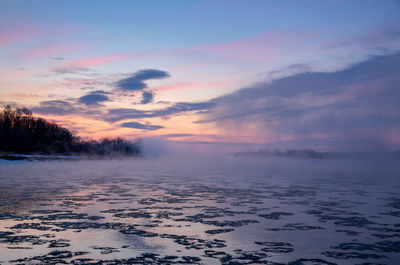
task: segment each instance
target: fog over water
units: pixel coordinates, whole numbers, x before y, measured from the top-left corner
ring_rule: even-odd
[[[0,162],[0,264],[42,264],[46,263],[101,264],[131,264],[135,263],[160,264],[360,264],[369,262],[373,264],[398,264],[400,257],[400,197],[400,168],[398,161],[389,159],[329,160],[236,157],[229,155],[190,156],[185,155],[143,159],[26,162]]]

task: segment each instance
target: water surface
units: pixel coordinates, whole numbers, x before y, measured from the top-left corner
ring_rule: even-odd
[[[53,263],[92,264],[348,264],[400,264],[400,195],[399,166],[393,161],[372,161],[365,160],[347,161],[239,158],[231,157],[210,157],[203,159],[175,159],[75,161],[24,162],[0,163],[0,264],[36,264]]]

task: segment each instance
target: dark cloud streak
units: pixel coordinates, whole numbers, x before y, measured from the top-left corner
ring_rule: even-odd
[[[80,111],[70,103],[66,101],[60,100],[53,100],[49,101],[44,101],[40,102],[39,106],[37,106],[30,109],[35,113],[46,114],[48,114],[65,115],[78,113],[76,112]]]
[[[143,82],[154,79],[164,79],[169,77],[170,76],[168,72],[160,70],[152,69],[144,69],[146,70],[141,70],[135,73],[130,77],[120,80],[116,82],[116,87],[121,90],[126,91],[139,91],[143,90],[147,88],[147,84]]]
[[[96,90],[98,91],[93,91],[86,95],[79,98],[78,101],[79,102],[84,104],[88,106],[93,105],[97,105],[101,102],[109,101],[109,97],[107,96],[109,93],[102,90]]]
[[[154,96],[155,95],[151,92],[148,92],[146,91],[142,93],[142,101],[141,99],[140,104],[147,104],[153,102]]]
[[[169,107],[165,108],[148,111],[126,108],[111,109],[108,111],[108,115],[105,116],[105,120],[109,122],[115,122],[126,119],[140,119],[145,118],[164,117],[168,117],[174,115],[180,115],[184,113],[194,111],[209,110],[215,106],[215,102],[211,101],[207,102],[199,102],[195,103],[181,102],[176,103]]]
[[[150,125],[142,124],[138,122],[125,122],[127,123],[123,123],[122,122],[121,127],[127,128],[138,129],[149,131],[148,130],[152,131],[164,128],[163,126],[157,125]]]

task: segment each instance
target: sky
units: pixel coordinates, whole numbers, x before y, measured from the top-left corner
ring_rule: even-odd
[[[310,1],[306,0],[244,1],[185,1],[122,1],[0,0],[0,106],[28,107],[38,116],[57,122],[76,132],[79,136],[97,139],[104,137],[146,138],[188,145],[213,146],[235,150],[254,148],[309,148],[319,150],[359,151],[364,150],[399,150],[400,143],[400,1],[340,0]]]

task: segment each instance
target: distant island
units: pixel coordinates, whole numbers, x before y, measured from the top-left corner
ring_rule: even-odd
[[[82,155],[87,156],[139,156],[141,152],[140,143],[140,139],[134,142],[128,141],[120,137],[114,138],[104,138],[98,141],[94,140],[86,140],[78,136],[66,128],[53,122],[48,121],[42,118],[34,117],[29,109],[25,108],[18,108],[14,109],[7,105],[0,113],[0,156],[4,157],[8,156],[21,154],[32,155],[71,155],[78,156]]]
[[[276,149],[271,151],[267,150],[263,150],[259,149],[261,150],[253,151],[241,152],[235,153],[235,156],[239,156],[260,157],[281,157],[302,158],[306,158],[317,159],[330,158],[332,155],[332,153],[324,152],[318,152],[310,149],[306,149],[294,150],[289,149],[285,151],[278,150]]]
[[[282,157],[289,158],[312,159],[363,159],[372,158],[378,154],[374,154],[365,152],[320,152],[310,149],[287,149],[286,151],[282,151],[277,149],[273,150],[260,150],[254,151],[240,152],[234,153],[235,156],[258,157]],[[396,158],[400,158],[400,151],[395,151],[397,152],[379,154],[380,156]]]

